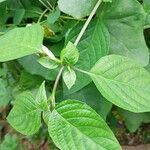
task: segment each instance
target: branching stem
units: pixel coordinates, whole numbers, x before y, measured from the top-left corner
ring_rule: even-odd
[[[77,38],[74,44],[76,46],[77,46],[84,33],[93,17],[96,12],[102,1],[103,0],[98,0],[98,1],[95,6],[90,15],[86,21]],[[55,97],[56,91],[58,84],[59,81],[64,68],[64,66],[62,66],[61,69],[60,69],[55,81],[54,86],[52,91],[51,100],[52,108],[56,107],[55,106]],[[77,68],[73,68],[76,70],[89,75],[90,73],[91,72],[87,72],[83,70]]]

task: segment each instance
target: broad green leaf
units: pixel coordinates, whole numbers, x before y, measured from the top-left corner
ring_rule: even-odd
[[[57,63],[53,60],[52,60],[48,57],[41,57],[38,61],[40,64],[46,68],[50,69],[54,69],[58,67],[60,65]]]
[[[47,20],[48,24],[50,24],[50,25],[55,23],[58,19],[59,18],[61,13],[59,9],[57,8],[56,10],[52,12],[48,15]]]
[[[112,149],[116,150],[120,150],[121,148],[119,144],[111,131],[107,125],[99,115],[91,108],[84,103],[74,100],[66,100],[57,105],[56,110],[53,110],[52,114],[51,114],[48,126],[48,130],[51,137],[53,141],[58,148],[62,150],[72,150],[70,149],[76,150],[80,150],[87,149],[92,150],[90,149],[99,150],[112,150]]]
[[[91,77],[95,84],[98,89],[105,98],[114,104],[124,109],[126,109],[133,112],[146,112],[150,111],[150,74],[143,68],[132,60],[126,57],[117,55],[110,55],[102,58],[98,61],[92,69],[91,72]]]
[[[50,80],[55,80],[58,70],[54,69],[56,70],[50,70],[44,67],[40,64],[38,62],[39,57],[36,55],[30,55],[32,56],[28,56],[18,59],[18,61],[24,69],[28,72],[33,75],[37,75],[41,76],[45,79]]]
[[[36,105],[38,109],[39,107],[39,109],[47,111],[48,110],[48,106],[46,93],[45,84],[45,80],[41,85],[37,93],[35,101],[36,101]]]
[[[94,7],[97,1],[98,0],[81,0],[83,1],[79,0],[58,0],[58,6],[61,11],[76,18],[81,18],[89,15]]]
[[[63,99],[77,99],[84,102],[94,109],[105,121],[106,119],[106,118],[110,111],[112,107],[112,103],[111,103],[104,98],[96,88],[94,84],[95,83],[91,83],[85,87],[77,92],[74,93],[70,95],[64,96]]]
[[[141,4],[136,0],[113,0],[113,2],[111,3],[106,3],[103,10],[101,14],[97,14],[102,16],[103,20],[110,34],[110,53],[113,54],[117,54],[126,56],[135,60],[139,63],[145,66],[149,63],[149,54],[147,46],[145,42],[144,36],[143,33],[143,29],[145,22],[145,16],[146,18],[145,12]]]
[[[42,27],[38,24],[28,27],[16,28],[11,30],[4,35],[0,37],[0,62],[8,61],[11,60],[15,59],[28,55],[38,52],[41,50],[41,46],[43,39],[43,31]]]
[[[16,101],[15,99],[15,104],[11,111],[10,112],[7,118],[8,121],[14,129],[15,129],[19,132],[26,135],[31,135],[35,133],[39,130],[41,122],[41,112],[37,109],[34,97],[32,95],[30,92],[24,92],[17,96]]]
[[[66,46],[61,52],[60,56],[61,60],[64,64],[68,64],[72,65],[76,64],[79,58],[79,54],[78,50],[74,44],[70,42],[68,42],[68,44]]]
[[[108,54],[109,44],[110,41],[108,40],[110,39],[108,31],[100,17],[97,17],[96,19],[92,21],[87,29],[84,34],[77,47],[80,53],[79,60],[76,65],[79,68],[89,71],[98,60],[103,56],[104,56]],[[71,94],[81,89],[85,86],[91,82],[91,79],[87,76],[81,73],[77,73],[77,79],[75,84],[69,91],[65,91],[65,93]],[[66,41],[72,40],[70,41],[74,42],[81,29],[83,25],[84,24],[78,24],[71,30],[66,39]]]
[[[150,113],[134,113],[121,109],[117,109],[117,112],[122,116],[124,121],[125,121],[125,124],[130,132],[134,132],[139,128],[142,123],[149,123],[150,121]]]
[[[76,74],[74,70],[70,69],[66,69],[63,73],[63,80],[65,83],[68,89],[69,89],[75,84],[76,78]]]

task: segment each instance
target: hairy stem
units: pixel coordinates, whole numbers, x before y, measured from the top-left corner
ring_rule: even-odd
[[[62,73],[64,68],[64,66],[62,66],[61,69],[60,69],[58,74],[57,75],[54,85],[52,92],[51,99],[53,109],[55,106],[55,96],[57,87]]]
[[[96,12],[102,1],[103,0],[98,0],[98,1],[95,6],[87,20],[84,25],[77,38],[74,44],[76,46],[77,46],[84,33],[88,26],[93,17]]]

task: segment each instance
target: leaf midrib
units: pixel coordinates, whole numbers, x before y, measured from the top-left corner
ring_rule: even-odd
[[[136,89],[142,89],[142,91],[150,92],[150,91],[144,89],[143,87],[141,88],[138,86],[138,87],[131,84],[127,84],[124,82],[119,81],[107,78],[106,78],[101,75],[95,74],[91,72],[90,73],[91,76],[95,76],[102,79],[107,81],[107,80],[111,82],[113,82],[119,84],[123,84],[123,85],[131,87]]]

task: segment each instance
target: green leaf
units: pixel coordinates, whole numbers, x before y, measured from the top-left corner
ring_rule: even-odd
[[[35,75],[30,75],[32,74],[25,72],[27,71],[22,71],[20,77],[19,84],[18,82],[19,86],[20,87],[24,90],[35,89],[36,87],[36,89],[40,86],[43,81],[43,78],[39,76]]]
[[[48,109],[47,99],[45,85],[45,80],[41,85],[37,93],[35,101],[36,101],[36,105],[38,109],[39,107],[39,109],[47,111]]]
[[[149,123],[150,121],[150,113],[133,113],[125,110],[119,109],[117,109],[117,111],[123,118],[125,122],[125,124],[130,132],[134,132],[139,128],[142,123]]]
[[[58,70],[57,69],[53,70],[48,69],[44,67],[40,64],[38,62],[39,57],[36,55],[31,55],[29,56],[28,56],[18,59],[18,61],[24,69],[28,72],[33,75],[38,75],[43,77],[44,79],[49,80],[55,80]]]
[[[92,69],[90,75],[96,86],[103,96],[108,100],[114,104],[124,109],[126,109],[133,112],[146,112],[150,111],[150,74],[145,69],[140,66],[142,65],[137,64],[129,58],[117,55],[110,55],[102,58],[98,61]]]
[[[69,89],[75,84],[76,78],[76,74],[74,70],[70,69],[66,69],[63,73],[63,79],[68,89]]]
[[[22,20],[25,14],[25,9],[16,9],[16,11],[15,11],[13,20],[14,24],[19,25],[17,24],[21,23]]]
[[[46,68],[50,69],[54,69],[58,67],[59,66],[58,63],[57,63],[53,60],[52,60],[48,57],[41,57],[38,61],[40,64]]]
[[[4,25],[7,20],[8,17],[7,12],[7,8],[6,10],[7,6],[6,2],[2,3],[0,3],[0,26]]]
[[[103,10],[101,14],[97,14],[102,16],[104,22],[110,34],[110,53],[113,54],[117,54],[126,56],[135,60],[139,63],[145,66],[149,63],[149,54],[147,46],[145,42],[144,36],[143,33],[143,29],[145,22],[145,18],[146,16],[142,6],[137,0],[113,0],[113,2],[111,3],[106,3]]]
[[[47,20],[48,24],[53,24],[57,21],[60,16],[61,13],[59,9],[57,8],[56,10],[52,12],[48,15]]]
[[[34,97],[32,95],[30,92],[24,92],[17,96],[14,107],[12,109],[9,114],[7,118],[8,121],[11,125],[14,128],[19,132],[25,135],[31,135],[35,133],[39,130],[41,122],[41,112],[37,109]]]
[[[148,0],[143,0],[143,6],[147,15],[146,18],[145,25],[147,28],[147,25],[149,29],[150,23],[150,1]]]
[[[74,44],[70,42],[68,42],[68,44],[66,46],[61,52],[60,56],[61,60],[64,64],[68,64],[73,65],[77,63],[79,57],[79,53],[78,50]]]
[[[9,86],[5,83],[8,82],[0,78],[0,106],[6,106],[10,101],[12,99],[11,94],[10,87],[6,87]]]
[[[61,11],[76,18],[81,18],[89,15],[94,7],[97,1],[98,0],[81,0],[83,1],[79,0],[59,0],[58,2],[58,6]]]
[[[95,83],[91,83],[85,87],[77,92],[74,93],[70,95],[64,96],[63,99],[77,99],[84,102],[94,109],[105,121],[106,119],[106,118],[110,111],[112,107],[112,103],[111,103],[104,98],[97,89],[94,84]]]
[[[143,4],[144,10],[148,13],[150,13],[150,1],[148,0],[143,0]]]
[[[16,28],[8,32],[4,35],[0,37],[0,57],[0,62],[8,61],[11,60],[15,59],[28,55],[35,53],[40,51],[42,42],[43,40],[43,31],[42,27],[38,24],[28,27]]]
[[[50,110],[48,111],[43,111],[42,115],[43,117],[43,119],[47,126],[48,126],[49,118],[50,120],[51,111]]]
[[[0,149],[3,150],[16,150],[18,147],[19,141],[16,135],[10,136],[12,135],[6,134],[4,140],[0,145]]]
[[[0,4],[1,3],[5,1],[7,0],[0,0]]]
[[[80,55],[79,60],[76,65],[79,68],[89,71],[98,60],[103,56],[107,55],[108,53],[109,48],[110,38],[108,31],[100,17],[97,17],[96,19],[92,21],[87,29],[84,34],[77,47],[79,51]],[[81,89],[87,85],[91,82],[91,79],[87,76],[81,73],[77,73],[77,79],[75,84],[69,91],[65,90],[65,93],[71,94]],[[67,41],[71,40],[72,42],[75,41],[75,40],[78,35],[80,31],[83,26],[83,24],[78,24],[71,30],[67,37],[66,41]]]
[[[119,145],[119,144],[111,131],[107,125],[99,115],[91,108],[84,103],[74,100],[66,100],[57,105],[56,110],[53,110],[52,114],[51,114],[48,126],[48,130],[51,137],[56,146],[60,149],[63,150],[71,149],[76,150],[90,149],[99,150],[99,149],[106,150],[104,149],[110,150],[114,149],[119,150],[122,148]]]

